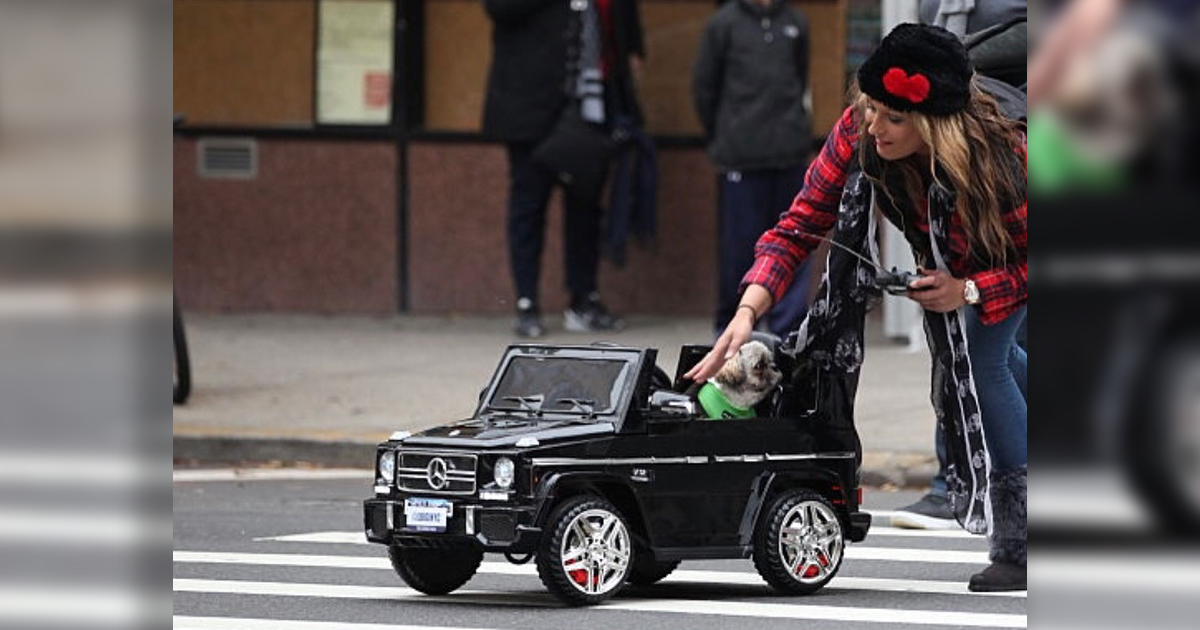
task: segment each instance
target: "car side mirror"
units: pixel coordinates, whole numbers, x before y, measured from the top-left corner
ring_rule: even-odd
[[[671,416],[686,417],[696,416],[696,402],[692,397],[676,392],[664,390],[659,390],[652,393],[650,399],[650,411],[656,412]]]

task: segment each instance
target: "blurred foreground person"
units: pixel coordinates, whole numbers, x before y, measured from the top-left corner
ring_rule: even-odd
[[[905,295],[922,305],[933,361],[932,396],[938,420],[948,439],[947,493],[956,517],[969,532],[990,534],[990,566],[969,579],[973,592],[1026,589],[1027,404],[1013,374],[1027,369],[1025,353],[1014,340],[1027,302],[1027,208],[1022,136],[1016,124],[1002,115],[994,101],[976,87],[965,47],[954,35],[939,27],[905,24],[894,29],[857,71],[858,95],[835,126],[790,210],[759,240],[738,309],[708,355],[685,377],[705,381],[749,338],[757,319],[782,295],[795,272],[819,242],[818,236],[832,231],[839,247],[831,248],[827,275],[799,332],[797,346],[824,370],[856,375],[862,360],[862,332],[869,299],[877,294],[876,268],[873,264],[874,207],[901,229],[913,250],[922,277],[911,281]]]

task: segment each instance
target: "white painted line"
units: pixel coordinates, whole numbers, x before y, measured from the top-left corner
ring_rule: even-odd
[[[0,484],[16,483],[59,484],[68,484],[73,487],[86,486],[101,486],[128,487],[148,482],[161,474],[157,463],[136,456],[106,455],[90,452],[48,451],[19,453],[10,451],[0,452]]]
[[[845,556],[850,559],[909,562],[974,564],[988,565],[987,552],[977,551],[934,550],[854,546],[848,546]],[[338,532],[334,531],[255,538],[256,541],[319,543],[336,543],[373,544],[366,541],[365,534],[357,532]]]
[[[313,469],[291,468],[273,469],[237,468],[235,469],[186,469],[173,471],[173,482],[256,481],[279,480],[323,480],[358,479],[370,481],[374,472],[368,469]]]
[[[329,531],[267,537],[259,537],[252,539],[257,542],[287,542],[333,544],[368,544],[364,532]]]
[[[959,539],[976,540],[986,543],[986,537],[971,534],[963,530],[915,530],[887,527],[872,527],[868,535],[868,541],[873,537],[898,537]],[[365,541],[365,535],[348,532],[321,532],[309,534],[302,534],[254,539],[261,541],[306,542],[329,543],[356,543]]]
[[[812,620],[867,623],[1022,628],[1027,626],[1026,615],[816,605],[725,602],[698,600],[678,600],[668,601],[642,600],[638,601],[611,601],[596,607],[592,610],[609,610]],[[495,597],[495,593],[475,591],[462,591],[443,597],[424,596],[411,589],[399,587],[378,587],[320,584],[184,579],[174,579],[173,591],[182,592],[393,601],[415,599],[464,604],[477,603],[493,606],[506,602]],[[528,606],[530,602],[512,598],[517,605]],[[544,600],[549,604],[552,600],[546,595]]]
[[[1036,483],[1030,489],[1028,498],[1029,522],[1036,526],[1068,526],[1079,529],[1120,528],[1145,531],[1153,527],[1152,519],[1126,477],[1115,467],[1083,467],[1076,469],[1038,469]]]
[[[1157,555],[1152,551],[1140,550],[1136,552],[1099,554],[1091,551],[1084,557],[1067,553],[1039,553],[1029,572],[1030,581],[1036,583],[1038,588],[1053,589],[1060,593],[1087,593],[1093,596],[1119,595],[1125,598],[1132,594],[1179,597],[1177,596],[1200,596],[1200,554],[1187,550],[1176,550],[1171,556]]]
[[[972,564],[985,565],[989,564],[987,551],[963,551],[875,547],[851,546],[846,548],[845,557],[849,559],[906,562],[963,564]]]
[[[881,536],[898,537],[933,538],[986,540],[985,536],[972,534],[961,529],[932,530],[924,529],[910,529],[885,526],[872,526],[868,534],[868,539]]]
[[[169,541],[171,537],[171,521],[161,518],[118,513],[17,510],[0,509],[0,542],[42,542],[65,546],[91,545],[128,546]]]
[[[95,627],[99,625],[115,627],[137,627],[149,622],[147,597],[140,596],[131,589],[126,590],[78,587],[36,587],[8,583],[0,584],[0,622],[0,626],[9,627],[8,623],[19,622],[23,625],[30,622],[64,624],[80,624],[84,627]]]
[[[219,617],[203,617],[173,616],[173,630],[352,630],[356,629],[367,630],[489,630],[481,628],[447,627],[439,626],[435,628],[425,625],[421,626],[365,623],[327,622]]]
[[[328,568],[361,569],[393,571],[390,561],[382,557],[315,555],[173,551],[173,563],[231,564]],[[989,593],[985,594],[968,592],[965,581],[959,582],[844,577],[838,576],[829,584],[829,589],[884,591],[977,596],[1026,597],[1026,592]],[[765,586],[765,583],[757,573],[744,572],[679,569],[673,572],[663,582],[678,583],[730,584]],[[522,565],[491,561],[480,564],[479,573],[503,575],[536,576],[536,569],[532,564]]]

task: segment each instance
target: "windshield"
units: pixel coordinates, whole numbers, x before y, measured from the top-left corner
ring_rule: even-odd
[[[509,362],[488,403],[491,409],[547,413],[562,413],[589,416],[614,412],[630,363],[622,360],[551,356],[516,356]]]

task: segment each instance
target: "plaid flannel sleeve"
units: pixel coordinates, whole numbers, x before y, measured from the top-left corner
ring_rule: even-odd
[[[744,291],[749,284],[759,284],[769,291],[774,301],[778,301],[791,283],[796,270],[821,240],[811,235],[824,236],[835,224],[837,211],[850,163],[858,138],[858,131],[854,122],[851,108],[847,108],[828,136],[820,154],[808,168],[803,186],[787,211],[783,213],[776,225],[761,236],[755,247],[755,262],[743,278],[739,291]]]
[[[1004,214],[1003,221],[1006,229],[1012,238],[1017,255],[1016,260],[1005,267],[984,271],[971,276],[980,292],[980,319],[987,326],[1004,320],[1027,301],[1027,223],[1028,201]],[[1016,148],[1027,165],[1027,147],[1023,144]]]
[[[971,279],[975,282],[980,292],[980,320],[987,325],[994,324],[1004,320],[1027,301],[1027,201],[1004,215],[1004,223],[1013,240],[1017,253],[1017,260],[1003,268],[992,269],[972,275]]]

